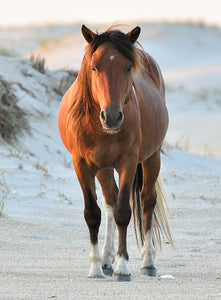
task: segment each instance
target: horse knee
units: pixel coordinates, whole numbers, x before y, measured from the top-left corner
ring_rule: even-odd
[[[115,207],[114,213],[115,221],[118,226],[128,226],[129,223],[131,218],[131,210],[130,206],[127,206],[123,207]]]

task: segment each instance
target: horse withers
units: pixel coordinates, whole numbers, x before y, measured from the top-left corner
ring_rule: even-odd
[[[172,239],[164,206],[165,199],[162,179],[159,174],[160,170],[160,151],[168,126],[168,114],[165,101],[165,92],[164,83],[159,66],[152,57],[141,49],[136,42],[140,33],[140,27],[136,27],[126,34],[118,30],[110,29],[99,35],[82,25],[82,33],[88,44],[77,79],[66,92],[61,103],[58,116],[58,121],[61,138],[65,146],[71,153],[75,170],[83,192],[85,206],[84,216],[89,229],[91,246],[90,257],[91,268],[88,277],[105,277],[105,275],[112,275],[114,259],[116,263],[114,271],[115,279],[129,281],[131,276],[130,270],[128,266],[127,235],[127,229],[132,213],[137,223],[137,229],[142,245],[142,254],[143,260],[141,273],[152,276],[156,275],[154,239],[159,239],[162,232],[172,243]],[[97,198],[95,188],[95,175],[102,187],[103,201],[106,217],[106,233],[102,256],[100,254],[98,244],[98,234],[101,221],[101,211],[97,203]],[[118,249],[116,255],[114,249],[114,233],[116,225],[119,233]],[[119,185],[115,183],[114,170],[119,173]]]

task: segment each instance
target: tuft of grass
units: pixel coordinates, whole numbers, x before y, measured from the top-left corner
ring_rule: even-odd
[[[22,154],[19,152],[17,152],[19,151],[11,147],[9,149],[8,147],[8,152],[9,152],[8,156],[11,157],[15,157],[21,159],[23,158],[23,154]]]
[[[0,55],[2,56],[9,57],[13,57],[14,56],[13,52],[9,50],[6,48],[0,47]]]
[[[45,74],[45,59],[39,56],[34,56],[33,54],[30,58],[31,63],[33,68],[39,72],[43,74]]]
[[[58,192],[58,197],[65,201],[67,204],[72,205],[74,204],[72,202],[64,193]]]
[[[63,164],[65,168],[71,168],[72,166],[72,159],[68,159],[66,153],[63,155]]]
[[[65,75],[61,78],[59,85],[55,88],[54,89],[56,93],[60,96],[63,96],[68,89],[70,87],[77,77],[78,73],[77,71],[69,70],[67,70]]]
[[[164,141],[163,146],[162,154],[163,153],[164,155],[166,150],[175,149],[183,150],[187,152],[190,151],[190,138],[188,136],[182,135],[177,141],[172,144],[167,142],[168,141]]]
[[[0,78],[0,136],[6,141],[10,143],[12,139],[16,139],[16,135],[19,133],[24,129],[28,130],[29,126],[27,121],[25,112],[17,105],[18,100],[15,94],[14,94],[12,86],[6,81],[1,77]]]
[[[182,92],[186,91],[185,86],[181,84],[177,86],[174,86],[170,84],[166,83],[165,82],[165,86],[166,92],[172,92],[170,93],[178,92]]]
[[[4,214],[3,212],[4,210],[4,198],[1,198],[0,201],[0,216],[1,218]]]
[[[46,177],[50,177],[50,175],[47,168],[46,167],[46,162],[43,164],[39,163],[41,162],[35,162],[37,163],[33,164],[34,165],[32,166],[38,170],[42,170],[43,171],[43,175]]]
[[[221,89],[219,88],[211,88],[213,89],[205,88],[201,88],[200,90],[195,93],[197,97],[201,100],[209,101],[219,105],[221,104]]]
[[[5,200],[7,197],[10,191],[9,190],[8,186],[6,182],[5,177],[3,172],[1,172],[0,175],[0,193],[1,191],[0,200],[0,216],[1,218],[4,214],[3,212],[4,210]]]

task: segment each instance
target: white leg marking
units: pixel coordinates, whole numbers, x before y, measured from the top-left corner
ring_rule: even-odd
[[[154,259],[155,255],[155,250],[152,241],[152,234],[151,229],[149,229],[146,234],[145,237],[145,242],[143,247],[142,250],[143,263],[142,268],[149,267],[151,267],[156,268]]]
[[[116,261],[117,265],[115,270],[114,273],[114,274],[121,275],[131,275],[130,270],[128,266],[127,260],[122,256],[117,255],[116,257]]]
[[[105,210],[106,218],[106,226],[105,239],[102,254],[103,256],[102,265],[108,268],[112,268],[112,264],[114,260],[115,255],[114,242],[114,235],[116,227],[116,224],[114,218],[114,210],[112,206],[108,205],[103,196],[103,205]]]
[[[99,253],[99,251],[98,244],[95,245],[91,244],[90,258],[91,266],[90,271],[88,277],[97,278],[95,277],[105,278],[105,276],[102,269],[101,262],[101,257]]]

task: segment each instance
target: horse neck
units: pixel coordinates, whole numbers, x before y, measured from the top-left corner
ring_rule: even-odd
[[[91,128],[96,128],[94,129],[98,131],[100,123],[99,118],[99,108],[94,99],[91,92],[90,87],[87,82],[83,84],[80,80],[77,85],[78,94],[75,102],[73,105],[72,112],[73,121],[76,125],[81,126],[81,124],[83,124],[84,128],[88,129]]]

